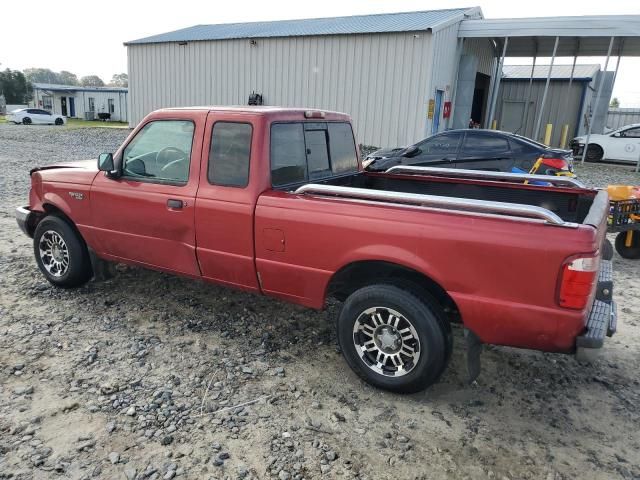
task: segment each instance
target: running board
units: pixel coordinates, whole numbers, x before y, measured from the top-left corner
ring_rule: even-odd
[[[524,173],[495,172],[460,169],[453,169],[434,167],[404,166],[398,165],[388,169],[383,173],[392,174],[399,174],[403,173],[412,174],[419,174],[435,176],[445,176],[455,178],[465,178],[487,180],[529,181],[550,183],[559,186],[566,186],[574,188],[587,188],[583,183],[578,180],[564,176],[560,176],[540,175]]]
[[[294,194],[309,194],[331,196],[376,202],[386,202],[423,207],[439,208],[455,210],[466,212],[486,214],[496,214],[522,218],[542,220],[548,224],[559,226],[575,228],[577,224],[563,221],[561,217],[547,209],[536,206],[493,201],[410,193],[404,193],[381,190],[372,190],[361,188],[315,184],[307,184],[296,189]]]

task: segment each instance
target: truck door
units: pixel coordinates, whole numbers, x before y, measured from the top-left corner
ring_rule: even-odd
[[[197,243],[197,254],[203,277],[208,280],[251,291],[259,291],[254,261],[254,211],[259,191],[257,178],[262,172],[250,165],[252,155],[259,156],[261,149],[261,125],[252,121],[253,117],[237,113],[215,112],[209,114],[202,152],[200,183],[195,210],[195,223]]]
[[[195,250],[194,212],[200,165],[200,156],[206,112],[186,112],[175,112],[175,117],[151,119],[137,133],[121,151],[122,159],[122,177],[112,179],[100,173],[95,179],[90,195],[96,242],[100,253],[112,259],[119,259],[181,274],[200,276]]]

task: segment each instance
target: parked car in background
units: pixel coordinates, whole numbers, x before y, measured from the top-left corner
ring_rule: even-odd
[[[6,118],[7,122],[12,122],[18,124],[30,125],[31,124],[41,124],[64,125],[66,122],[65,116],[54,114],[42,109],[28,108],[26,109],[22,109],[14,110],[7,115]]]
[[[569,172],[573,171],[572,151],[552,148],[530,139],[512,133],[492,130],[466,129],[448,131],[431,136],[409,147],[378,150],[367,156],[363,163],[366,169],[372,171],[383,171],[393,166],[402,165],[432,166],[436,167],[508,172],[517,171],[529,171],[541,156],[544,164],[536,173],[552,175],[562,171]]]
[[[591,134],[589,140],[589,147],[586,154],[585,160],[592,162],[603,160],[630,162],[637,162],[640,157],[640,124],[631,124],[605,134]],[[575,157],[581,158],[583,153],[586,136],[581,136],[573,139],[570,145]]]

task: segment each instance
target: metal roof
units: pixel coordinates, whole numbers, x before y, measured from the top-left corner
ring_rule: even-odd
[[[34,89],[54,91],[92,91],[115,92],[128,92],[128,88],[124,87],[88,87],[69,85],[54,84],[33,82],[32,84]]]
[[[531,76],[532,65],[503,65],[503,80],[512,80],[529,79]],[[573,75],[574,80],[592,80],[600,70],[600,65],[594,64],[583,64],[581,65],[576,65]],[[571,76],[572,65],[553,65],[550,78],[553,80],[568,80]],[[533,74],[533,79],[546,79],[549,72],[550,65],[536,65]]]
[[[354,16],[261,22],[200,25],[126,42],[125,45],[156,43],[254,38],[309,36],[399,32],[433,30],[465,18],[482,18],[480,7],[437,10]]]
[[[458,32],[459,38],[489,38],[496,39],[500,49],[501,43],[498,39],[509,38],[507,52],[507,56],[551,56],[556,36],[560,37],[557,56],[606,56],[611,36],[617,38],[611,55],[632,56],[640,56],[640,15],[605,15],[601,16],[581,16],[493,19],[468,19],[461,22]]]

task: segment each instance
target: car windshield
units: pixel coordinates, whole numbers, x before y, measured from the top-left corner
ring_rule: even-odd
[[[605,135],[613,136],[614,134],[622,132],[628,130],[628,129],[640,126],[640,124],[630,124],[632,125],[627,125],[619,128],[615,130],[609,132]]]

